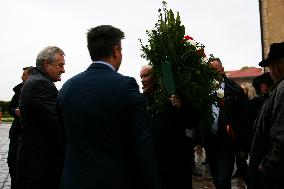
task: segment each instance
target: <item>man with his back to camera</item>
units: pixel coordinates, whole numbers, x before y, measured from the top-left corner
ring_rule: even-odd
[[[150,133],[146,129],[147,123],[145,114],[145,101],[134,78],[122,75],[117,72],[120,66],[122,59],[122,48],[121,41],[124,37],[124,33],[119,29],[109,25],[100,25],[89,30],[87,34],[88,49],[93,62],[86,71],[82,72],[68,80],[63,86],[59,93],[58,100],[59,113],[65,128],[66,134],[66,150],[65,161],[61,186],[62,189],[133,189],[141,188],[146,189],[154,189],[159,188],[159,180],[157,172],[157,167]]]

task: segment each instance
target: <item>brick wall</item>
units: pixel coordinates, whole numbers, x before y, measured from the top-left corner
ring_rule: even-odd
[[[277,42],[283,42],[284,40],[284,0],[259,0],[260,6],[260,14],[262,26],[261,25],[262,32],[262,36],[263,52],[264,58],[266,58],[269,52],[270,43],[271,44]]]

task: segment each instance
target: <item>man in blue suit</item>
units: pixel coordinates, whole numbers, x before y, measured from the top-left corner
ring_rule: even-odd
[[[147,128],[147,124],[145,115],[145,101],[134,78],[133,78],[116,73],[120,66],[122,58],[122,54],[121,41],[124,37],[124,33],[119,29],[109,25],[102,25],[90,29],[87,34],[88,47],[91,58],[93,62],[87,70],[75,76],[67,81],[63,86],[59,93],[58,100],[58,108],[66,134],[66,153],[61,188],[66,189],[112,189],[159,188],[159,181],[152,142],[152,139]]]

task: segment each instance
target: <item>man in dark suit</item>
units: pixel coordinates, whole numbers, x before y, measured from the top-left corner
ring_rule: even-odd
[[[145,101],[134,78],[133,78],[116,73],[120,66],[122,59],[122,54],[121,41],[124,37],[124,33],[119,29],[109,25],[102,25],[90,29],[87,35],[88,47],[91,58],[93,62],[87,70],[75,76],[67,81],[63,86],[59,93],[58,100],[58,107],[60,116],[65,127],[66,135],[66,153],[61,188],[66,189],[126,189],[145,188],[150,189],[159,188],[159,182],[151,136],[146,128]]]
[[[214,113],[214,123],[210,126],[205,126],[202,130],[204,146],[211,173],[216,189],[231,189],[231,179],[235,161],[235,155],[245,156],[245,150],[247,152],[248,136],[246,136],[247,124],[246,111],[247,113],[247,100],[242,88],[225,76],[223,67],[220,59],[217,58],[210,61],[211,66],[222,75],[222,78],[219,82],[220,89],[216,91],[216,94],[219,98],[217,105],[212,105],[212,109]]]
[[[13,90],[15,92],[11,100],[9,105],[10,107],[10,113],[14,118],[13,122],[9,131],[9,136],[10,140],[8,154],[7,162],[9,167],[9,172],[11,179],[11,189],[15,189],[16,187],[15,183],[16,181],[16,166],[17,154],[18,138],[21,127],[20,120],[20,116],[19,101],[21,93],[22,88],[25,82],[28,78],[31,73],[32,73],[33,67],[31,66],[29,67],[24,67],[23,70],[22,77],[21,75],[22,82],[14,87]]]
[[[49,46],[44,49],[38,54],[36,62],[36,67],[31,74],[23,87],[20,99],[21,123],[21,129],[18,142],[17,171],[16,185],[17,189],[57,189],[59,186],[63,164],[63,150],[61,138],[59,119],[56,110],[56,100],[58,92],[54,83],[61,80],[61,74],[65,72],[64,68],[65,62],[64,57],[64,53],[60,48],[53,46]]]

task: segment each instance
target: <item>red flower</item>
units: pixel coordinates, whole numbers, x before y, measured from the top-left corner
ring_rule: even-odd
[[[188,35],[187,35],[183,37],[185,38],[183,39],[189,40],[193,40],[193,38]]]

